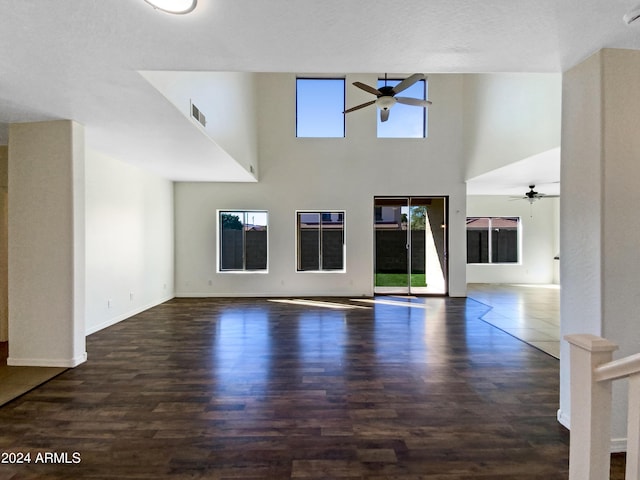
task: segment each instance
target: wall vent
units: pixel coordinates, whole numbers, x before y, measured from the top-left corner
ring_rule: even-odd
[[[191,116],[196,120],[204,127],[206,127],[206,118],[205,116],[199,108],[192,102],[191,103]]]

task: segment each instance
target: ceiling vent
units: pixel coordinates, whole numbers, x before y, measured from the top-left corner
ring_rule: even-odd
[[[193,118],[204,127],[206,127],[206,118],[205,116],[199,108],[192,102],[191,103],[191,114],[192,118]]]

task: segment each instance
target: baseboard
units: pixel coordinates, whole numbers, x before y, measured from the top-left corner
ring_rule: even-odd
[[[611,444],[611,453],[619,453],[626,452],[627,450],[627,439],[625,438],[621,438],[619,439],[612,439]]]
[[[214,293],[190,292],[186,293],[176,293],[174,298],[267,298],[297,298],[320,297],[351,298],[369,298],[373,297],[374,293],[368,294],[360,293],[346,294],[343,292],[333,292],[313,293],[315,294],[297,292],[251,293]]]
[[[116,324],[131,317],[165,302],[170,300],[175,297],[172,295],[163,298],[156,302],[153,302],[144,306],[133,309],[122,314],[107,320],[97,325],[85,329],[85,335],[88,336],[92,334]]]
[[[44,367],[54,367],[73,368],[87,361],[87,354],[85,351],[84,353],[76,357],[69,359],[32,358],[17,358],[9,357],[7,360],[7,365],[10,366]]]
[[[560,409],[558,409],[557,414],[557,419],[559,423],[569,430],[570,430],[570,418]]]
[[[627,440],[628,439],[624,438],[611,439],[610,450],[611,453],[619,453],[626,452],[627,448]],[[557,416],[558,422],[568,429],[570,431],[570,418],[559,409],[558,408]]]

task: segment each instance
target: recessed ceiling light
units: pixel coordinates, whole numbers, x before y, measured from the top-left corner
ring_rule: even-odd
[[[623,16],[624,23],[631,24],[636,21],[640,18],[640,6],[637,7],[631,10]]]
[[[163,11],[168,13],[177,14],[185,14],[190,12],[194,10],[197,4],[197,0],[144,0],[155,8]]]

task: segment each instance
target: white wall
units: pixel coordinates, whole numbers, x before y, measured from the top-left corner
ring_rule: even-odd
[[[561,266],[562,283],[561,300],[561,334],[588,333],[602,336],[620,345],[620,350],[613,356],[618,358],[640,352],[640,331],[635,320],[640,309],[639,285],[640,257],[637,252],[640,241],[640,217],[634,214],[634,209],[640,202],[637,180],[640,176],[640,138],[637,134],[637,126],[640,120],[640,52],[627,50],[602,50],[567,72],[563,81],[562,199]],[[613,448],[619,450],[625,448],[626,382],[619,382],[614,385],[613,428]],[[561,345],[560,420],[566,425],[570,424],[569,348],[565,341]]]
[[[562,175],[563,197],[561,208],[561,274],[563,285],[561,292],[561,335],[580,333],[602,334],[601,260],[602,250],[601,221],[601,155],[602,149],[601,126],[602,116],[601,51],[565,73],[563,79],[563,127],[561,171]],[[565,426],[570,427],[569,346],[564,340],[561,344],[560,397],[559,419]]]
[[[640,51],[606,49],[602,53],[602,87],[604,92],[602,137],[603,141],[602,202],[602,273],[604,281],[602,287],[603,307],[602,336],[617,343],[621,348],[613,356],[617,358],[640,353],[640,331],[637,320],[640,309],[640,256],[638,250],[640,243],[640,217],[635,212],[636,205],[640,205],[640,190],[637,185],[640,174],[640,137],[638,130],[640,119]],[[626,438],[626,420],[627,392],[625,382],[617,382],[614,386],[614,400],[613,439]]]
[[[19,366],[50,366],[73,367],[86,360],[84,326],[85,279],[84,152],[84,130],[82,126],[67,120],[46,122],[15,124],[10,125],[9,144],[9,236],[8,240],[9,262],[9,351],[8,364]]]
[[[371,295],[373,291],[373,197],[377,195],[447,195],[450,199],[449,248],[450,294],[463,296],[466,292],[465,270],[466,252],[465,219],[466,189],[463,180],[462,137],[462,102],[463,84],[461,75],[433,75],[429,77],[429,95],[435,104],[429,109],[429,139],[376,139],[376,112],[373,106],[347,115],[346,138],[334,139],[295,138],[295,74],[260,74],[258,78],[259,118],[260,182],[256,184],[226,184],[180,183],[175,186],[176,222],[176,292],[178,296],[202,295]],[[216,209],[265,209],[269,211],[269,274],[216,274]],[[346,209],[347,273],[295,273],[295,209]],[[350,85],[356,80],[375,85],[376,75],[347,75],[347,106],[369,100],[371,96]]]
[[[256,74],[255,73],[235,72],[185,72],[163,71],[145,71],[140,74],[157,89],[185,116],[207,135],[229,156],[251,174],[248,178],[257,177],[258,169]],[[204,128],[191,117],[191,101],[206,116],[206,125]]]
[[[465,130],[465,155],[467,159],[466,178],[473,178],[479,175],[554,148],[560,145],[562,75],[558,74],[535,74],[510,73],[506,74],[472,74],[464,76],[465,108],[464,112]]]
[[[557,212],[559,199],[547,199],[539,200],[532,205],[526,200],[513,200],[505,196],[467,196],[467,216],[508,216],[521,217],[521,247],[520,254],[521,262],[517,264],[489,264],[481,265],[473,264],[467,265],[467,283],[522,283],[539,284],[556,283],[558,262],[552,258],[558,254],[557,246],[558,242],[558,219]]]
[[[8,239],[8,150],[7,146],[0,145],[0,342],[6,342],[8,339]]]
[[[86,156],[86,333],[90,334],[173,297],[173,186],[171,182],[120,161],[89,150]]]

